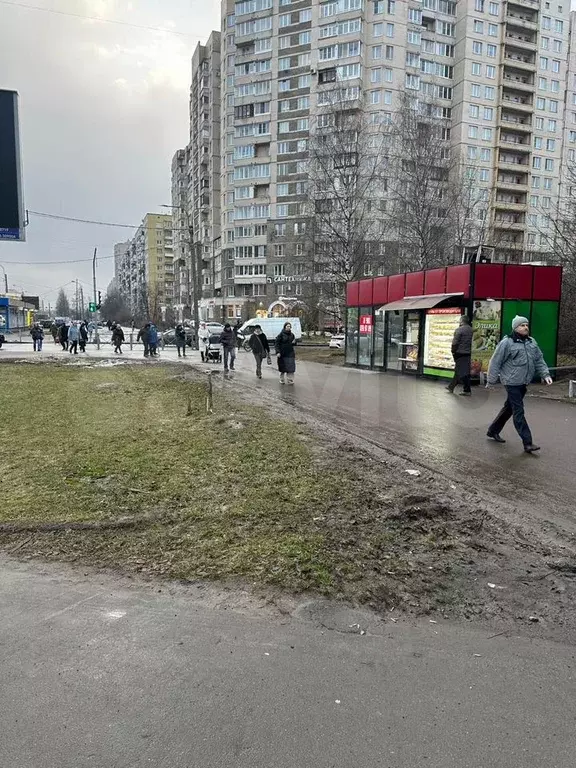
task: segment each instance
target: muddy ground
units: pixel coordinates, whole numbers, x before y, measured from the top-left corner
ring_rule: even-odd
[[[310,507],[310,526],[323,538],[334,562],[333,585],[321,594],[356,604],[362,604],[389,616],[426,614],[434,621],[446,618],[488,623],[495,633],[522,630],[534,635],[576,641],[576,543],[569,533],[549,523],[538,527],[532,517],[522,517],[517,508],[483,488],[474,488],[474,478],[466,478],[466,488],[344,431],[285,402],[280,413],[277,400],[259,389],[258,404],[272,416],[297,424],[301,439],[311,449],[318,467],[346,478],[346,495],[320,512]],[[131,531],[76,531],[70,529],[42,532],[0,532],[0,546],[8,553],[21,558],[65,559],[73,562],[114,567],[115,563],[101,558],[106,537],[113,537],[118,545]],[[173,576],[160,562],[119,561],[115,564],[123,570],[154,578]],[[206,382],[205,372],[179,369],[173,375],[182,381]],[[215,375],[216,412],[219,392],[234,400],[239,392]],[[255,590],[269,590],[271,595],[282,585],[268,586],[265,580],[248,585]],[[240,391],[244,403],[249,386]],[[98,538],[98,548],[90,546]],[[227,580],[230,586],[241,582]]]

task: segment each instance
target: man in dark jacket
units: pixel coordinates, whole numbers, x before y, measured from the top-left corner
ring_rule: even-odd
[[[42,351],[42,347],[44,336],[43,329],[39,323],[35,323],[30,332],[33,342],[33,350],[38,352]]]
[[[178,324],[175,329],[175,339],[178,355],[178,357],[186,357],[186,331],[183,324]]]
[[[464,396],[471,396],[470,376],[472,338],[473,332],[471,327],[469,318],[464,314],[460,321],[460,325],[456,330],[453,337],[451,349],[455,364],[455,370],[452,382],[448,385],[447,390],[452,393],[458,384],[462,382],[463,390],[460,394]]]
[[[234,364],[236,356],[236,336],[230,324],[226,323],[222,332],[220,340],[223,348],[224,371],[234,370]]]
[[[83,321],[80,326],[79,331],[79,344],[80,352],[86,352],[86,345],[88,341],[89,334],[87,325],[86,321]]]
[[[148,357],[150,350],[150,330],[151,324],[147,322],[140,330],[137,337],[137,342],[141,340],[143,344],[144,348],[144,357]]]
[[[264,358],[270,358],[270,347],[266,335],[263,333],[260,325],[256,325],[254,328],[254,332],[249,338],[248,343],[253,353],[256,363],[256,375],[260,380],[262,377],[262,362]]]
[[[63,351],[68,351],[68,344],[69,328],[65,322],[59,327],[59,340],[62,346]]]

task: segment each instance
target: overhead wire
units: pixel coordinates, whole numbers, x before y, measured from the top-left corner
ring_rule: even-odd
[[[130,27],[144,30],[161,32],[184,37],[192,38],[196,40],[202,40],[203,38],[193,34],[165,28],[143,25],[123,21],[67,12],[55,9],[35,6],[9,0],[0,0],[0,4],[30,10],[37,11],[84,20],[94,21],[111,24]]]

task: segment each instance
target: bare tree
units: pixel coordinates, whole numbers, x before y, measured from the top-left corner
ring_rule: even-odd
[[[576,355],[576,343],[574,339],[574,329],[576,322],[576,162],[569,161],[565,164],[559,196],[549,208],[540,207],[537,216],[537,225],[540,237],[540,246],[538,251],[533,251],[533,255],[537,255],[546,261],[563,267],[563,277],[559,343],[559,350],[572,355]]]
[[[312,279],[307,287],[308,301],[317,302],[323,311],[337,319],[343,317],[345,283],[363,277],[367,263],[372,263],[374,249],[371,244],[379,243],[383,239],[387,180],[387,159],[385,149],[385,136],[381,128],[370,124],[355,89],[338,86],[321,94],[322,104],[325,108],[318,116],[312,128],[309,149],[308,194],[309,223],[308,232]]]
[[[69,300],[63,289],[60,289],[57,299],[56,304],[55,310],[57,316],[66,317],[70,317],[71,311]]]
[[[405,94],[402,99],[398,111],[394,114],[391,128],[392,162],[391,214],[396,238],[401,245],[402,267],[406,269],[418,268],[423,269],[449,263],[460,257],[462,245],[469,244],[472,237],[476,238],[477,219],[476,212],[482,201],[477,192],[473,170],[467,170],[462,158],[451,150],[449,122],[442,117],[442,107],[431,101],[416,100]]]

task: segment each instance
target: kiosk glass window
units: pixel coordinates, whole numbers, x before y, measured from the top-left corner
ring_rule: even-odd
[[[345,363],[357,364],[358,346],[358,327],[359,309],[354,307],[355,308],[348,308],[347,313],[346,338],[346,346]]]
[[[419,363],[420,322],[420,312],[410,312],[406,313],[405,332],[401,348],[401,356],[404,371],[417,371]]]
[[[373,365],[379,367],[383,367],[385,363],[385,314],[384,310],[380,310],[375,314],[374,321],[374,356]]]
[[[374,326],[373,323],[372,307],[360,307],[359,326],[359,334],[358,365],[370,366],[372,359],[373,331]]]
[[[392,370],[398,370],[400,363],[399,361],[402,356],[400,350],[402,349],[401,344],[403,339],[404,313],[400,311],[390,311],[386,313],[387,317],[387,331],[386,335],[387,353],[387,369]]]

